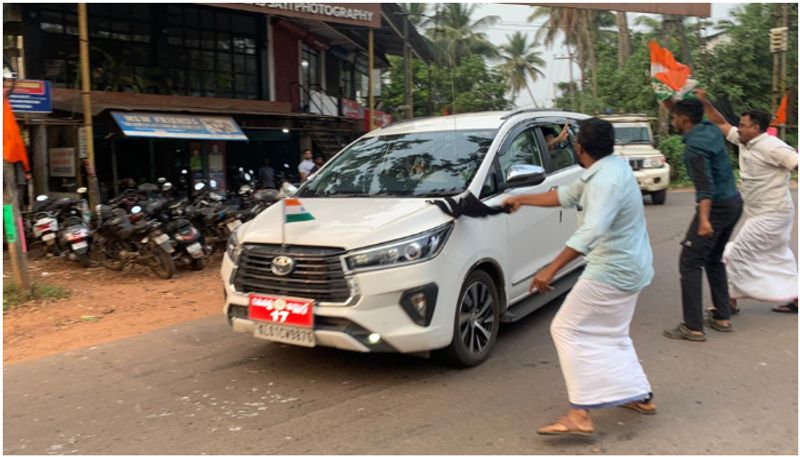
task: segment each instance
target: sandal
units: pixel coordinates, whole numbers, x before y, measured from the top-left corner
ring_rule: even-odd
[[[717,320],[709,316],[704,321],[704,325],[713,329],[719,332],[733,332],[732,324],[723,325]]]
[[[545,435],[568,435],[587,436],[591,436],[595,433],[593,428],[583,429],[578,426],[566,415],[565,415],[552,423],[538,429],[536,434]]]
[[[653,396],[652,391],[647,398],[642,400],[634,401],[620,405],[618,406],[625,408],[631,409],[637,412],[648,415],[656,414],[656,405],[652,402]]]
[[[787,304],[772,308],[771,310],[774,312],[783,313],[792,313],[797,314],[798,312],[798,306],[793,303],[787,303]]]
[[[738,306],[730,306],[731,311],[731,315],[736,315],[740,314],[741,310]],[[704,310],[708,313],[711,314],[717,309],[714,307],[709,307]]]
[[[666,330],[662,333],[665,337],[673,339],[684,339],[690,341],[699,342],[706,341],[706,338],[704,334],[696,334],[691,332],[686,325],[682,323],[674,329]]]

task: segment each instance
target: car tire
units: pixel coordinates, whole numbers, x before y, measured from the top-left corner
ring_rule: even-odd
[[[474,270],[466,279],[459,294],[454,318],[453,337],[449,346],[434,353],[437,358],[446,363],[461,367],[472,367],[480,364],[488,358],[496,342],[500,321],[500,309],[501,305],[495,282],[489,274],[482,270]]]
[[[655,192],[654,191],[651,195],[652,201],[653,204],[658,205],[662,205],[665,203],[667,194],[667,190],[665,189]]]

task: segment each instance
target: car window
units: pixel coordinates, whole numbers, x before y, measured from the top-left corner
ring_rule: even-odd
[[[501,174],[499,171],[498,161],[494,160],[487,175],[481,190],[479,198],[482,199],[490,197],[498,194],[500,190]]]
[[[467,188],[481,164],[496,134],[494,129],[477,130],[439,131],[396,134],[362,138],[340,153],[299,190],[298,196],[318,198],[333,197],[426,197],[454,195],[461,193]]]
[[[557,141],[565,125],[551,124],[546,124],[538,127],[545,141],[549,160],[545,168],[548,173],[553,173],[568,167],[570,167],[578,163],[575,154],[569,130],[566,138],[562,141]]]
[[[500,157],[500,166],[503,177],[507,174],[510,167],[517,164],[524,164],[542,166],[542,157],[537,144],[533,140],[530,129],[526,129],[518,134],[501,152]]]

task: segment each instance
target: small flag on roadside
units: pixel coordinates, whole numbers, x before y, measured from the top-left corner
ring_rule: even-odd
[[[691,74],[691,69],[687,66],[676,61],[672,53],[668,50],[660,46],[654,41],[650,41],[648,44],[650,50],[651,60],[651,75],[653,88],[659,100],[666,100],[672,98],[679,100],[689,93],[697,86],[698,82],[690,78]]]
[[[784,94],[782,98],[770,126],[781,126],[786,124],[787,120],[788,94]]]
[[[296,198],[286,198],[284,201],[285,222],[287,223],[308,221],[315,220],[315,219],[305,208],[300,200]]]

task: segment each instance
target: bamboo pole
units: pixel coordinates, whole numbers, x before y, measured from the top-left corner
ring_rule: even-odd
[[[93,125],[93,119],[91,107],[91,83],[88,30],[87,7],[86,3],[78,3],[78,10],[79,33],[80,51],[81,83],[87,156],[88,192],[89,204],[92,209],[99,203],[99,191],[95,168],[95,159]]]
[[[5,161],[3,163],[4,191],[3,195],[4,213],[4,225],[9,256],[11,263],[13,280],[17,287],[26,290],[30,290],[32,286],[27,266],[27,260],[23,243],[24,233],[20,233],[20,220],[19,201],[17,196],[16,181],[16,175],[13,164]]]

